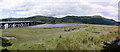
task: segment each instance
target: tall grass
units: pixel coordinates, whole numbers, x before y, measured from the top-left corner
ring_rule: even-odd
[[[115,29],[119,29],[115,26],[106,26],[102,25],[104,26],[94,25],[79,25],[77,26],[62,27],[48,28],[17,28],[5,29],[1,32],[10,32],[8,33],[3,33],[3,37],[7,37],[6,36],[10,37],[12,36],[16,38],[18,40],[10,40],[13,44],[12,46],[8,47],[7,48],[7,49],[12,50],[99,50],[103,49],[104,44],[102,43],[106,41],[110,42],[118,37],[119,37],[118,32],[119,31]],[[80,28],[86,28],[84,29],[80,30],[82,29]]]

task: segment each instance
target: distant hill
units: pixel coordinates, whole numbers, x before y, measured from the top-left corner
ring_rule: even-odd
[[[94,24],[107,25],[116,25],[120,24],[120,23],[115,21],[111,19],[107,19],[103,17],[99,16],[68,16],[61,18],[50,17],[42,16],[31,16],[33,17],[23,18],[10,18],[6,20],[15,21],[39,21],[47,23],[79,23],[90,24]]]

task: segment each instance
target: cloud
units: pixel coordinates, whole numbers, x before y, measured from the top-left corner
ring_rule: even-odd
[[[106,18],[113,19],[117,20],[118,16],[117,18],[118,14],[117,15],[118,11],[118,1],[120,0],[103,0],[105,1],[97,0],[83,0],[85,1],[81,0],[3,0],[1,1],[0,2],[0,7],[1,5],[0,10],[0,18],[7,18],[11,17],[18,18],[27,17],[37,15],[51,16],[55,16],[60,18],[68,15],[100,15],[105,17]]]

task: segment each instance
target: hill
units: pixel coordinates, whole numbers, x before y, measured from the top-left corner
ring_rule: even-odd
[[[6,20],[13,21],[40,21],[46,23],[54,23],[52,24],[57,23],[79,23],[90,24],[94,24],[107,25],[118,25],[119,23],[111,19],[107,19],[103,17],[99,16],[68,16],[61,18],[57,18],[42,16],[31,16],[33,17],[23,18],[11,18]]]

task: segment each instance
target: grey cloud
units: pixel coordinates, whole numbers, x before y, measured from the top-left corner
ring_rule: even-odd
[[[108,0],[105,2],[99,2],[102,0],[95,1],[97,0],[90,0],[92,1],[84,0],[85,1],[81,0],[34,0],[36,1],[32,0],[12,0],[12,2],[8,2],[11,0],[5,0],[9,3],[4,2],[0,2],[1,3],[0,6],[4,6],[1,8],[0,9],[0,10],[4,9],[8,9],[12,11],[12,10],[16,11],[14,10],[24,10],[29,9],[26,11],[17,11],[13,13],[15,14],[11,14],[11,16],[16,17],[23,17],[37,15],[53,16],[59,16],[74,15],[89,15],[98,13],[103,12],[111,13],[111,14],[108,15],[110,17],[117,17],[116,14],[112,14],[113,13],[111,12],[117,12],[114,5],[115,5],[117,4],[113,3],[110,2],[114,0]],[[1,17],[4,16],[8,16],[8,14],[4,14],[6,15],[1,15]],[[106,15],[103,16],[107,17]],[[0,12],[0,13],[4,13],[2,12]],[[22,2],[17,2],[20,1]],[[119,0],[115,0],[117,1]],[[109,8],[110,7],[112,8]]]

